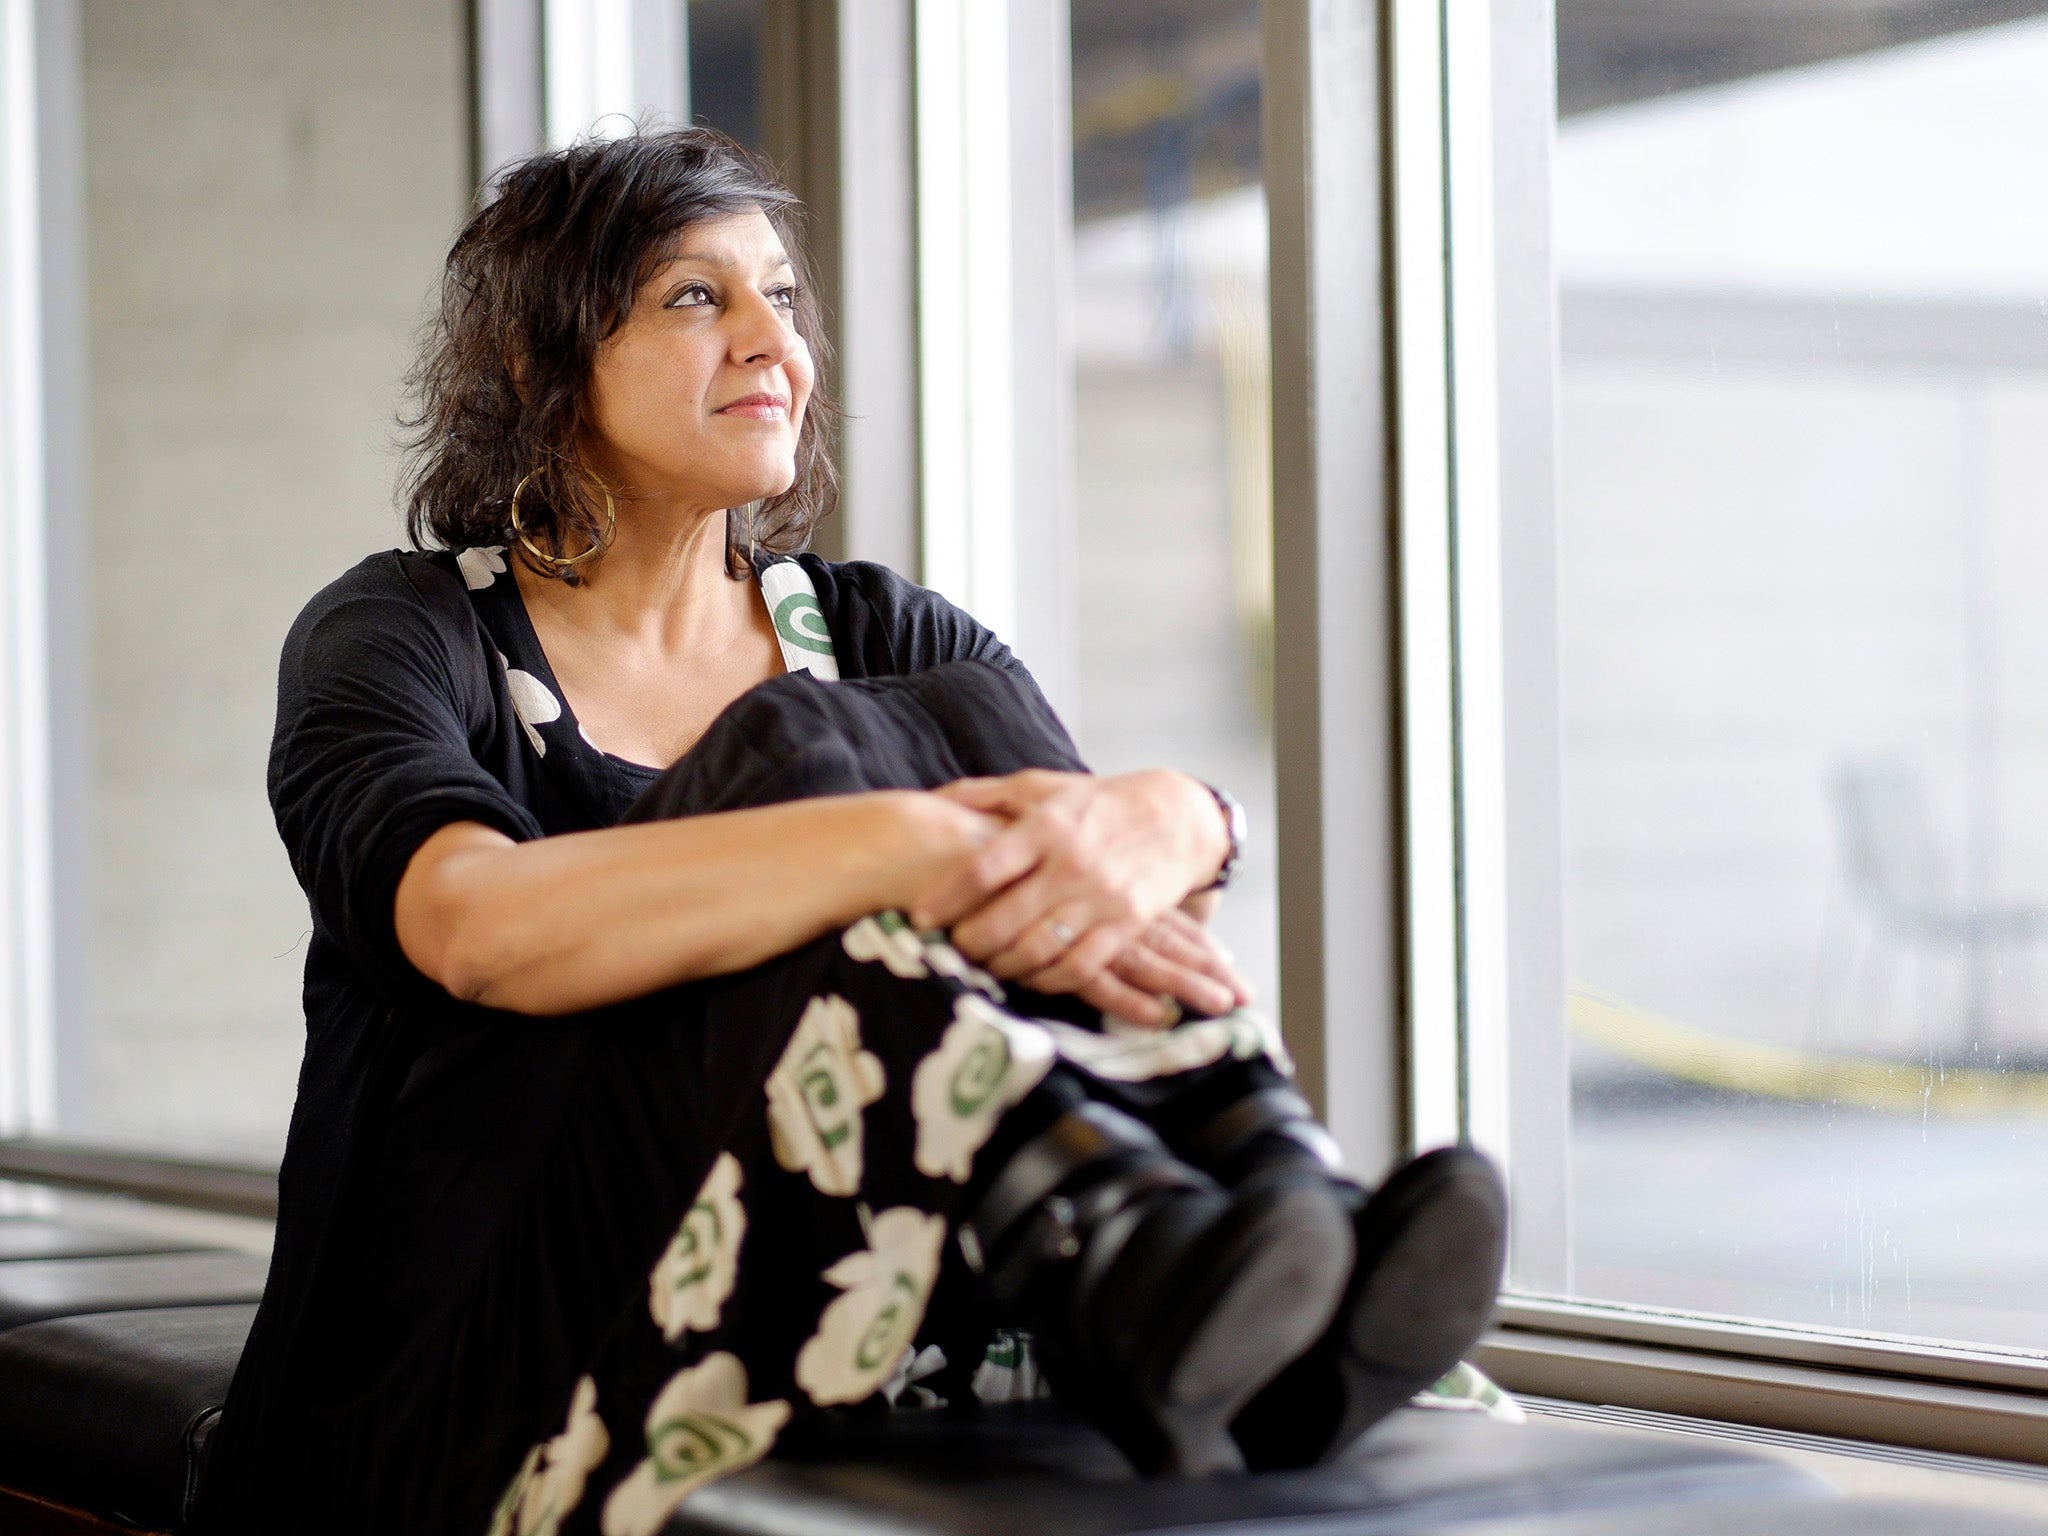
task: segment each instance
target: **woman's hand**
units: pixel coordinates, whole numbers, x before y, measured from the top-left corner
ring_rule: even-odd
[[[1097,977],[1077,991],[1082,1000],[1127,1022],[1154,1028],[1171,1026],[1182,1008],[1214,1016],[1252,1002],[1251,990],[1224,949],[1202,923],[1182,910],[1171,910],[1161,916]],[[1036,977],[1026,977],[1026,984],[1050,992]]]
[[[1009,819],[1009,825],[913,902],[909,914],[919,927],[949,929],[953,944],[999,977],[1022,980],[1042,991],[1083,995],[1165,914],[1212,879],[1228,851],[1228,832],[1208,790],[1184,774],[1164,769],[1108,777],[1029,770],[999,778],[961,781],[934,792],[955,804]],[[1161,974],[1134,956],[1140,977]]]

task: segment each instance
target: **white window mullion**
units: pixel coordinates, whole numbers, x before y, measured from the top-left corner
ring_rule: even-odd
[[[1009,131],[1009,7],[986,0],[918,0],[915,17],[922,579],[1002,635],[1014,634],[1017,609],[1012,281],[1012,170]]]
[[[0,609],[0,1135],[53,1129],[57,1096],[54,1036],[48,622],[44,524],[47,502],[41,306],[39,135],[34,0],[0,0],[0,291],[0,581],[5,583]]]
[[[651,124],[688,122],[687,27],[685,0],[543,0],[545,129],[548,146],[562,147],[584,136],[617,137],[643,117]]]
[[[1460,1065],[1461,998],[1459,950],[1457,788],[1449,341],[1442,20],[1437,0],[1399,0],[1390,7],[1399,525],[1401,556],[1403,738],[1405,751],[1410,1100],[1410,1139],[1421,1148],[1458,1139],[1462,1132]]]
[[[1435,0],[1400,0],[1392,9],[1405,730],[1408,780],[1411,1116],[1417,1146],[1469,1139],[1506,1164],[1509,1149],[1508,982],[1501,546],[1494,266],[1490,33],[1486,7]]]
[[[552,148],[564,147],[590,128],[598,114],[592,55],[594,48],[592,0],[545,0],[543,25],[544,111],[547,144]]]
[[[1444,7],[1446,188],[1453,539],[1457,684],[1461,954],[1463,1002],[1461,1045],[1465,1134],[1505,1164],[1509,1153],[1509,1022],[1504,637],[1493,153],[1493,78],[1488,5],[1448,3]]]

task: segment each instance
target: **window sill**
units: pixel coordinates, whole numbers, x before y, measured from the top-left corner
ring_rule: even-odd
[[[1846,1495],[1860,1498],[1907,1501],[2039,1519],[2048,1512],[2048,1467],[1905,1448],[1630,1409],[1600,1407],[1524,1395],[1519,1401],[1532,1417],[1660,1439],[1676,1437],[1745,1448],[1810,1471]]]
[[[1500,1325],[1483,1339],[1474,1360],[1510,1392],[1965,1455],[2048,1464],[2048,1368],[2030,1357],[1959,1351],[1669,1318],[1624,1310],[1515,1299],[1502,1304]]]

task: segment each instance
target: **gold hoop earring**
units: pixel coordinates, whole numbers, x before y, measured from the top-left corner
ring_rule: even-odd
[[[525,475],[517,484],[511,498],[509,517],[512,530],[518,542],[533,559],[549,570],[566,571],[587,561],[604,551],[616,537],[617,519],[615,503],[609,488],[601,481],[596,481],[605,498],[607,523],[603,537],[594,541],[586,550],[573,557],[566,557],[542,551],[523,528],[519,519],[519,499],[531,482],[542,473],[542,468],[536,468]]]

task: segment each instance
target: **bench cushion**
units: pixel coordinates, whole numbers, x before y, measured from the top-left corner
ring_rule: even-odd
[[[156,1530],[177,1529],[185,1518],[206,1436],[216,1418],[255,1314],[254,1304],[102,1312],[29,1323],[0,1333],[0,1484]]]
[[[1660,1510],[1649,1520],[1641,1510],[1606,1511],[1444,1527],[1440,1536],[1727,1536],[1739,1532],[1743,1536],[2045,1536],[2048,1522],[2020,1515],[1940,1505],[1860,1499],[1836,1499],[1821,1503],[1775,1501],[1732,1508],[1722,1505],[1681,1506]]]
[[[668,1536],[781,1536],[798,1529],[845,1536],[1012,1536],[1026,1510],[1031,1530],[1044,1536],[1105,1536],[1222,1526],[1316,1536],[1355,1532],[1415,1532],[1502,1515],[1621,1508],[1637,1511],[1674,1503],[1819,1500],[1829,1493],[1823,1483],[1785,1464],[1693,1441],[1648,1439],[1575,1426],[1499,1424],[1476,1415],[1405,1410],[1374,1433],[1341,1466],[1317,1472],[1204,1482],[1139,1481],[1100,1435],[1040,1403],[957,1419],[940,1411],[851,1419],[805,1458],[774,1461],[701,1491],[678,1512]],[[0,1334],[0,1484],[150,1528],[176,1531],[183,1523],[204,1447],[255,1311],[241,1304],[98,1313],[30,1323]]]
[[[0,1216],[0,1263],[27,1260],[62,1259],[144,1253],[188,1252],[203,1245],[49,1218]]]
[[[768,1462],[697,1493],[677,1514],[668,1536],[781,1536],[792,1531],[832,1532],[834,1536],[1012,1536],[1025,1509],[1035,1536],[1110,1536],[1217,1528],[1307,1536],[1425,1532],[1481,1520],[1614,1508],[1634,1510],[1635,1531],[1662,1531],[1663,1506],[1692,1503],[1739,1504],[1829,1499],[1828,1485],[1787,1463],[1698,1441],[1625,1435],[1572,1425],[1501,1423],[1476,1414],[1410,1409],[1395,1414],[1338,1465],[1317,1471],[1200,1482],[1138,1480],[1100,1435],[1036,1404],[987,1411],[969,1420],[934,1412],[847,1426],[820,1455]]]
[[[47,1319],[96,1312],[255,1301],[261,1298],[268,1263],[259,1256],[225,1250],[62,1259],[26,1259],[0,1265],[0,1331]]]
[[[678,1511],[665,1536],[782,1536],[797,1530],[845,1536],[1007,1536],[1026,1527],[1039,1536],[1158,1536],[1228,1528],[1236,1536],[1716,1536],[1734,1530],[1772,1536],[2048,1536],[2048,1523],[1946,1509],[1833,1498],[1826,1484],[1790,1464],[1696,1440],[1628,1435],[1568,1424],[1504,1425],[1478,1415],[1405,1409],[1373,1433],[1339,1465],[1321,1471],[1202,1482],[1139,1481],[1101,1436],[1040,1403],[956,1417],[940,1412],[850,1418],[804,1454],[770,1462],[699,1492]],[[255,1313],[254,1305],[194,1305],[67,1316],[0,1331],[0,1484],[157,1531],[182,1528],[205,1446]]]

